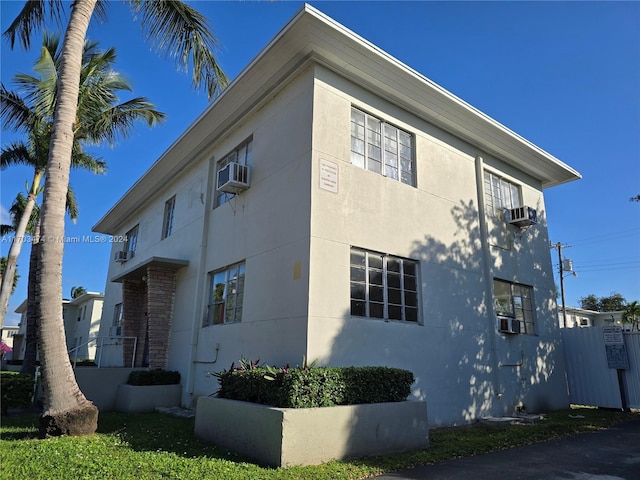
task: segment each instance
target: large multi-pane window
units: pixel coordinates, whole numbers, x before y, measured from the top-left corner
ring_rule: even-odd
[[[251,137],[238,146],[231,152],[219,161],[217,162],[216,177],[217,179],[217,172],[220,172],[224,167],[230,163],[238,163],[238,164],[250,167],[252,163],[253,154],[252,139]],[[234,195],[220,191],[216,191],[215,206],[219,206],[227,202]]]
[[[505,209],[512,209],[521,206],[520,191],[519,187],[515,184],[504,179],[488,171],[484,171],[485,206],[488,215],[503,219],[503,214]]]
[[[351,160],[352,164],[415,187],[415,169],[413,141],[412,135],[394,126],[355,108],[351,108]]]
[[[210,273],[210,291],[207,316],[204,325],[212,325],[234,323],[241,322],[242,316],[245,275],[245,263],[242,262],[220,270]]]
[[[535,335],[532,291],[532,287],[524,285],[496,279],[494,279],[494,298],[496,313],[498,317],[499,325],[500,330],[531,335]]]
[[[135,257],[135,252],[137,247],[138,235],[139,226],[137,225],[126,233],[126,237],[125,250],[129,252],[129,258]]]
[[[162,234],[162,239],[163,239],[171,235],[173,229],[173,225],[175,208],[175,203],[176,197],[174,196],[165,203],[165,205]]]
[[[411,260],[352,247],[350,265],[351,315],[357,316],[414,322],[418,322],[419,315],[418,294],[418,262]]]

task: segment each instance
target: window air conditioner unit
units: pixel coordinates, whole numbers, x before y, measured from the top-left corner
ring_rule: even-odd
[[[114,256],[114,260],[118,262],[125,262],[129,259],[131,258],[131,252],[124,250],[122,251],[116,251]]]
[[[217,190],[227,193],[237,194],[249,188],[249,176],[250,170],[248,166],[243,165],[236,163],[229,163],[217,172]]]
[[[515,225],[519,227],[527,227],[538,223],[537,218],[537,211],[530,207],[526,206],[522,206],[507,210],[507,219],[510,224]]]
[[[500,326],[499,330],[501,333],[514,334],[521,334],[521,322],[513,318],[501,317],[499,318]]]
[[[122,326],[114,326],[110,327],[110,336],[121,336],[122,334]]]

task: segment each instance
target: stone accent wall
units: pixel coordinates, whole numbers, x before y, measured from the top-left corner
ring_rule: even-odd
[[[166,368],[168,361],[168,353],[176,287],[176,274],[175,270],[149,267],[147,271],[147,296],[149,362],[149,368]]]
[[[144,355],[144,341],[146,334],[146,284],[141,281],[128,280],[124,279],[122,287],[123,303],[123,323],[124,335],[137,337],[137,341],[136,356],[134,365],[138,367],[142,366]],[[130,366],[133,353],[133,349],[134,345],[133,340],[128,339],[124,341],[123,356],[123,365]]]

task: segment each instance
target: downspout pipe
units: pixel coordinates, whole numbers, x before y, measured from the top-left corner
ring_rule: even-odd
[[[491,265],[491,261],[490,246],[488,238],[488,227],[486,219],[486,211],[483,192],[484,190],[484,161],[482,155],[477,155],[475,161],[477,196],[478,200],[479,220],[481,244],[483,255],[483,271],[485,282],[485,296],[487,300],[487,312],[488,332],[491,361],[494,394],[500,399],[502,395],[496,341],[497,330],[496,325],[497,317],[494,304],[493,279]]]
[[[194,315],[193,319],[191,339],[189,350],[189,365],[185,392],[183,396],[183,405],[189,407],[193,401],[193,397],[197,360],[198,341],[203,315],[203,300],[207,283],[205,274],[208,242],[208,234],[211,212],[211,201],[213,184],[215,175],[215,159],[211,157],[208,163],[206,191],[204,202],[200,255],[197,271],[196,292],[193,308]]]

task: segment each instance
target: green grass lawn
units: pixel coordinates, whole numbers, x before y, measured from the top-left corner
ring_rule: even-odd
[[[545,420],[529,425],[492,426],[477,424],[470,426],[434,429],[430,431],[431,447],[424,451],[345,461],[334,461],[318,466],[277,469],[261,467],[225,451],[197,441],[193,436],[194,421],[170,417],[159,414],[132,414],[100,413],[98,434],[88,437],[66,437],[37,440],[37,415],[3,416],[0,430],[0,479],[137,479],[222,479],[226,480],[269,479],[359,479],[395,470],[557,438],[581,432],[602,429],[624,420],[640,418],[639,414],[627,414],[617,411],[590,409],[575,409],[550,413]],[[579,414],[585,418],[570,418]]]

